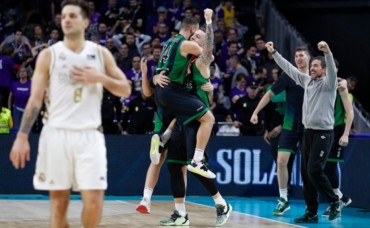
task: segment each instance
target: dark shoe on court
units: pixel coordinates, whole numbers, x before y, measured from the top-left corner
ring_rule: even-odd
[[[306,211],[304,215],[298,218],[294,219],[295,223],[318,223],[318,216],[319,215],[315,214],[310,213],[312,212]]]
[[[338,201],[330,203],[330,207],[329,220],[333,220],[341,216],[342,202],[343,201],[339,200]]]
[[[341,199],[340,199],[342,202],[342,207],[346,207],[350,205],[352,202],[351,198],[349,198],[343,195]]]
[[[169,219],[160,221],[160,225],[163,226],[189,226],[190,223],[188,219],[188,217],[187,213],[185,217],[181,216],[177,210],[174,210],[174,212],[170,217]]]
[[[221,226],[225,224],[228,220],[232,210],[232,206],[228,203],[226,203],[226,206],[219,204],[217,204],[215,205],[217,216],[216,222],[216,226]]]
[[[150,201],[149,201],[145,198],[144,197],[136,208],[136,212],[137,211],[144,214],[150,214]]]
[[[187,164],[187,169],[191,172],[207,178],[212,179],[216,178],[216,175],[211,171],[208,168],[204,162],[204,160],[203,160],[200,162],[195,162],[193,159],[192,161],[188,166]]]
[[[277,215],[280,216],[284,214],[284,213],[290,209],[290,204],[289,206],[288,200],[287,202],[284,198],[280,197],[279,196],[278,203],[278,204],[276,208],[274,209],[273,214],[273,215]]]
[[[328,218],[330,214],[330,207],[328,207],[323,214],[322,217]]]
[[[159,164],[161,154],[159,152],[160,142],[160,138],[158,134],[154,134],[151,138],[150,156],[151,162],[156,165]]]
[[[341,208],[342,209],[344,207],[346,207],[352,203],[352,202],[351,198],[347,198],[347,197],[343,195],[344,196],[340,199],[342,203]],[[328,218],[330,214],[330,205],[323,214],[322,216]]]

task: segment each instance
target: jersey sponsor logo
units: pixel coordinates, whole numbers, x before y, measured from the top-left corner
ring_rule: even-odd
[[[96,56],[93,54],[88,54],[87,57],[88,60],[95,60]]]
[[[60,60],[66,60],[66,55],[64,53],[60,53],[58,57]]]

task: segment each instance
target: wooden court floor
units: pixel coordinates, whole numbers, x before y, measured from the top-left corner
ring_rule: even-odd
[[[370,227],[370,210],[351,207],[347,207],[342,210],[342,215],[338,220],[330,221],[326,218],[320,217],[328,205],[324,203],[320,204],[319,213],[319,224],[304,224],[300,226],[294,223],[294,219],[302,215],[305,209],[305,204],[303,200],[292,199],[290,202],[291,209],[282,216],[277,217],[272,215],[272,211],[276,206],[276,198],[272,197],[227,197],[225,198],[233,207],[233,211],[228,222],[222,227],[253,227],[292,227],[325,228],[329,227],[340,228],[346,228],[350,227],[359,228],[366,228]],[[136,206],[140,198],[139,196],[107,196],[104,203],[103,216],[100,227],[159,227],[159,221],[169,218],[172,213],[174,205],[171,197],[167,196],[155,196],[152,202],[151,214],[140,214],[135,211]],[[16,196],[0,195],[0,228],[46,228],[50,226],[49,221],[49,202],[47,196]],[[213,200],[209,197],[199,196],[189,196],[187,200],[186,208],[188,213],[191,227],[215,227],[216,213]],[[68,213],[68,219],[71,228],[81,228],[80,215],[82,208],[81,200],[79,196],[72,196]]]
[[[139,214],[135,210],[138,201],[130,201],[113,200],[104,202],[103,218],[100,227],[159,227],[159,221],[168,218],[172,213],[173,207],[173,203],[169,201],[154,201],[152,204],[152,214]],[[49,200],[0,200],[0,228],[13,228],[34,227],[43,228],[49,227]],[[268,227],[297,227],[297,226],[258,217],[238,212],[233,212],[228,221],[223,227]],[[186,208],[188,212],[191,227],[215,227],[216,215],[215,209],[209,206],[205,206],[200,204],[187,203]],[[68,215],[70,227],[75,228],[80,228],[81,224],[79,220],[82,205],[80,200],[74,200],[70,203]]]

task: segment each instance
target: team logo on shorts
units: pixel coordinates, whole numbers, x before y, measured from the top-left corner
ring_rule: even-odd
[[[45,174],[43,173],[39,173],[38,176],[38,180],[41,182],[45,182],[46,178]]]

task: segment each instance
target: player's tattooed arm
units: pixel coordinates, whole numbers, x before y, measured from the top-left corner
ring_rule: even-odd
[[[213,60],[214,59],[212,54],[213,48],[214,38],[214,34],[212,24],[212,17],[213,11],[210,9],[206,9],[204,10],[204,14],[206,21],[206,30],[205,41],[203,51],[201,55],[201,60],[204,64],[209,65]]]
[[[26,108],[22,118],[21,126],[19,131],[25,134],[29,134],[35,121],[37,118],[40,111],[41,107],[33,106],[32,108],[29,104],[27,108]]]
[[[212,24],[207,24],[206,27],[206,35],[205,40],[204,47],[203,51],[201,55],[201,60],[204,64],[209,65],[213,60],[213,55],[212,55],[214,36],[213,31]]]

